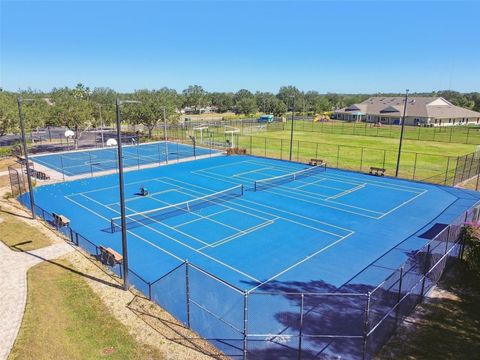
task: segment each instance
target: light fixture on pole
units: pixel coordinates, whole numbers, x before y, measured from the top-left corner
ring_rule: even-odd
[[[117,136],[118,167],[120,200],[121,220],[122,244],[123,268],[123,272],[124,282],[123,286],[124,290],[128,290],[129,286],[128,279],[128,256],[127,243],[126,220],[124,185],[123,163],[122,152],[121,129],[120,109],[120,105],[126,103],[140,103],[140,101],[125,100],[121,101],[117,96],[116,101],[116,114]]]
[[[24,117],[22,109],[22,103],[26,101],[34,101],[34,99],[22,99],[22,97],[18,97],[17,102],[19,114],[20,127],[21,127],[22,140],[24,156],[25,163],[26,165],[27,179],[29,190],[29,197],[32,216],[32,220],[36,218],[35,211],[34,207],[35,207],[33,191],[33,187],[31,177],[30,164],[28,156],[28,150],[26,141],[25,130]]]
[[[289,159],[291,162],[292,158],[293,142],[294,126],[294,120],[295,102],[295,96],[289,96],[289,98],[292,98],[292,109],[291,124],[290,143],[290,148]]]
[[[408,95],[409,91],[407,88],[405,95],[404,106],[402,119],[400,136],[398,153],[397,162],[396,166],[395,177],[398,177],[400,165],[402,146],[404,133],[405,121],[408,98]]]

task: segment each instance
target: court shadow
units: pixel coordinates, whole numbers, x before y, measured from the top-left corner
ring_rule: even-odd
[[[55,260],[47,259],[30,251],[23,251],[23,253],[39,259],[45,262],[56,266],[87,279],[100,283],[104,285],[120,289],[124,289],[121,285],[113,281],[107,281],[103,279],[90,275],[87,273],[79,271],[73,268],[62,264]]]
[[[188,348],[215,359],[227,359],[227,356],[221,353],[205,340],[198,336],[194,337],[192,332],[182,324],[174,319],[170,314],[157,305],[153,305],[146,297],[136,295],[127,306],[133,313],[149,327],[167,340]]]
[[[0,213],[3,213],[11,215],[17,217],[26,219],[30,219],[30,220],[32,219],[31,216],[27,216],[16,213],[9,211],[8,211],[4,209],[0,209]]]
[[[361,358],[363,349],[363,337],[365,326],[365,313],[367,305],[367,293],[372,290],[372,286],[359,284],[348,284],[338,288],[323,281],[310,281],[306,282],[292,281],[271,281],[260,288],[257,293],[250,293],[248,297],[249,305],[249,315],[253,318],[262,316],[266,319],[261,324],[249,319],[249,333],[261,334],[269,333],[268,337],[257,337],[249,341],[249,359],[277,359],[301,356],[302,359],[325,359],[331,356],[352,359]],[[302,337],[300,344],[300,333]]]

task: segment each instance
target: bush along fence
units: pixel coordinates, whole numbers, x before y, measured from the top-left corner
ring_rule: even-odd
[[[254,291],[241,289],[223,280],[194,264],[174,258],[177,264],[165,270],[164,275],[150,282],[130,268],[130,284],[149,299],[162,307],[188,328],[210,342],[230,358],[249,359],[279,358],[286,359],[308,359],[333,356],[352,359],[371,359],[396,329],[398,325],[416,306],[439,280],[449,259],[461,256],[463,249],[462,232],[463,224],[478,221],[478,208],[472,208],[447,226],[421,248],[408,254],[408,260],[397,269],[385,269],[386,279],[376,286],[357,284],[345,285],[340,288],[321,282],[300,284],[273,281],[262,286]],[[67,237],[70,241],[98,259],[100,252],[98,243],[85,237],[70,226],[58,227],[50,213],[35,205],[36,214]],[[158,264],[172,264],[172,254],[159,253]],[[117,276],[123,276],[120,264],[109,267]],[[26,206],[29,198],[25,194],[18,199]],[[376,271],[374,263],[364,271]]]
[[[397,125],[381,125],[365,122],[349,122],[336,120],[332,120],[320,122],[315,122],[307,120],[294,120],[294,131],[316,132],[328,134],[351,135],[367,136],[372,137],[399,138],[401,126]],[[433,127],[409,126],[405,126],[404,139],[413,140],[443,142],[467,144],[480,144],[480,124],[475,125],[465,125]],[[283,125],[283,130],[290,130],[291,123],[288,119]]]
[[[394,176],[397,160],[398,152],[393,150],[379,149],[363,147],[294,140],[292,148],[292,161],[309,162],[312,158],[324,160],[329,167],[364,172],[368,172],[370,167],[379,167],[387,170],[386,175]],[[480,151],[473,152],[462,156],[450,156],[402,151],[400,162],[399,177],[407,179],[451,186],[457,185],[480,174]],[[290,140],[255,136],[247,136],[237,135],[236,145],[247,150],[248,154],[257,156],[288,160],[290,151]],[[474,188],[479,189],[478,178]]]

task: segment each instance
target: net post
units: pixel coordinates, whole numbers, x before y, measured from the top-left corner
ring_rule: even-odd
[[[186,302],[187,322],[187,326],[190,330],[191,329],[190,312],[190,293],[189,274],[189,263],[187,259],[185,262],[186,286]]]
[[[302,346],[303,334],[304,314],[304,295],[305,294],[301,293],[300,313],[299,324],[299,334],[298,353],[298,360],[301,360],[302,354]]]
[[[451,227],[449,226],[448,225],[447,232],[446,243],[445,250],[445,254],[447,253],[448,249],[449,240]]]
[[[257,181],[254,181],[254,192],[258,191],[257,190]]]
[[[248,291],[244,290],[244,304],[243,315],[244,319],[243,324],[243,354],[242,359],[245,360],[247,359],[247,350],[248,338],[247,340],[248,332]]]
[[[340,145],[337,145],[337,155],[336,164],[336,168],[339,168],[339,163],[340,149]]]
[[[399,287],[397,295],[397,299],[396,304],[397,308],[395,312],[395,328],[398,324],[399,310],[400,306],[399,305],[401,298],[401,294],[403,282],[404,268],[403,264],[400,268],[399,285]]]
[[[425,287],[426,276],[427,272],[430,253],[430,244],[428,244],[427,247],[427,251],[426,253],[424,266],[423,271],[423,275],[421,288],[420,297],[420,303],[423,299]]]
[[[369,317],[371,298],[371,293],[370,291],[366,294],[367,298],[367,299],[364,311],[364,329],[363,334],[362,355],[362,360],[365,360],[367,357],[367,343],[369,332],[370,323],[369,322]]]
[[[360,169],[359,169],[361,173],[363,166],[363,161],[364,151],[364,147],[361,147],[360,165]]]

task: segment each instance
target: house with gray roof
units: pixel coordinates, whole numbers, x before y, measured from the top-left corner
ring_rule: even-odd
[[[408,98],[406,110],[405,125],[430,126],[446,126],[476,124],[480,124],[480,113],[475,111],[456,106],[452,104],[442,97],[417,97],[413,96]],[[405,97],[372,97],[362,102],[334,111],[335,118],[339,120],[350,121],[359,121],[384,124],[401,124],[405,101]]]

